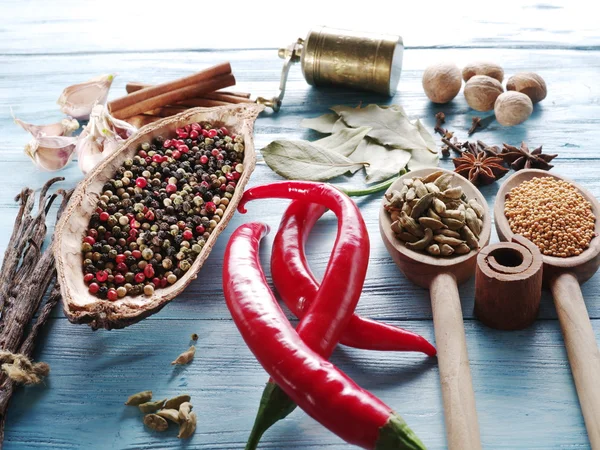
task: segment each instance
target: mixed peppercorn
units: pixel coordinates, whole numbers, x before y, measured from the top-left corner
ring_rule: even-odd
[[[112,179],[105,183],[82,244],[84,280],[90,293],[100,298],[113,301],[126,296],[144,295],[151,296],[155,289],[172,285],[188,271],[224,214],[243,170],[244,145],[242,136],[231,135],[225,127],[217,128],[208,123],[192,123],[176,130],[176,137],[167,140],[159,136],[152,141],[142,144],[133,158],[125,161]]]

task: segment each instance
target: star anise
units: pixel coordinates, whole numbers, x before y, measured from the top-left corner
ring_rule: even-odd
[[[476,143],[469,143],[467,148],[460,157],[452,159],[455,166],[455,172],[466,178],[475,185],[487,185],[503,177],[509,170],[503,165],[503,161],[500,157],[494,156],[487,156],[486,150],[480,150]]]
[[[509,145],[505,143],[503,145],[504,147],[500,156],[510,167],[516,171],[523,169],[535,168],[537,169],[548,170],[554,166],[549,163],[559,155],[555,154],[551,155],[542,153],[542,146],[539,147],[530,152],[528,146],[522,141],[520,148]]]

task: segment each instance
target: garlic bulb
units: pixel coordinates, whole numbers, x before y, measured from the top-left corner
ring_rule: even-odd
[[[20,126],[26,131],[30,133],[35,138],[39,138],[45,136],[71,136],[79,127],[79,122],[75,119],[64,119],[60,122],[44,125],[37,125],[25,122],[14,117],[14,122]]]
[[[89,118],[93,107],[97,104],[105,105],[110,87],[115,75],[109,74],[94,78],[86,82],[70,86],[64,89],[57,102],[60,106],[62,112],[77,119],[84,120]]]
[[[73,137],[57,136],[41,136],[35,138],[25,146],[25,152],[32,160],[38,168],[49,171],[56,171],[65,167],[71,159],[76,147],[77,138]]]
[[[124,121],[116,119],[109,114],[108,109],[105,105],[95,105],[91,113],[89,122],[80,135],[77,144],[78,165],[81,171],[86,174],[92,170],[98,163],[118,149],[123,142],[137,132],[137,129],[128,123]]]

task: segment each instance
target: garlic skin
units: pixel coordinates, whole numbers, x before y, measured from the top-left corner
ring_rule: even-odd
[[[97,104],[104,105],[107,99],[109,90],[114,79],[114,74],[109,74],[94,78],[86,82],[73,85],[64,89],[57,102],[60,106],[61,111],[66,114],[80,120],[87,120],[90,116],[93,107]]]
[[[110,115],[108,108],[104,105],[97,105],[93,107],[88,125],[84,128],[77,141],[76,151],[78,156],[78,164],[81,171],[85,174],[89,173],[92,169],[104,159],[118,149],[125,140],[134,135],[137,131],[135,127],[124,121],[116,119]]]
[[[71,136],[79,127],[79,122],[75,119],[64,118],[61,122],[44,125],[37,125],[25,122],[18,118],[14,118],[14,122],[28,132],[35,138],[38,138],[46,136]]]
[[[51,171],[56,171],[62,169],[68,164],[72,157],[76,147],[77,138],[73,137],[59,136],[41,136],[35,138],[24,147],[25,154],[30,157],[36,166],[42,170]]]

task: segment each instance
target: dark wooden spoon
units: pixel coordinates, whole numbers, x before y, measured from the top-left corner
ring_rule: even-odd
[[[600,354],[579,284],[589,279],[597,270],[600,264],[600,237],[594,237],[587,249],[577,256],[562,258],[543,255],[543,277],[545,285],[551,289],[563,335],[568,356],[589,438],[593,449],[600,449]],[[501,240],[511,241],[513,234],[504,213],[504,204],[507,193],[516,186],[535,177],[551,177],[571,183],[590,202],[593,212],[596,217],[595,232],[600,236],[600,205],[593,195],[577,184],[563,177],[536,169],[520,170],[505,181],[497,195],[494,211],[496,229]]]
[[[408,249],[394,234],[390,227],[392,222],[382,203],[379,217],[380,231],[386,247],[394,260],[406,277],[418,285],[430,290],[441,385],[443,398],[448,446],[449,450],[474,450],[481,449],[480,435],[469,363],[459,294],[457,285],[469,279],[475,272],[478,251],[472,251],[468,254],[448,257],[436,257]],[[461,187],[468,198],[474,198],[484,207],[483,228],[479,238],[480,248],[486,245],[489,241],[491,229],[491,220],[486,201],[478,189],[463,177],[456,174],[451,185]],[[398,179],[387,191],[398,190],[402,187],[404,178],[423,177],[435,171],[453,172],[437,168],[430,168],[412,171]]]

